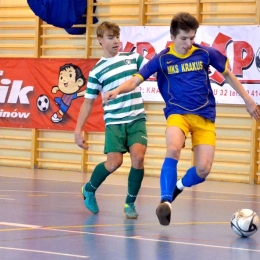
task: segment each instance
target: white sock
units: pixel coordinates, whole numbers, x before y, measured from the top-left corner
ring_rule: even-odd
[[[181,179],[179,179],[176,184],[176,185],[179,190],[183,190],[184,189],[184,185],[182,183]]]
[[[163,202],[166,203],[170,208],[171,210],[171,203],[168,201]]]

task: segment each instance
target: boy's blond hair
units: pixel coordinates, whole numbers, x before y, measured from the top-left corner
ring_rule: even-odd
[[[105,21],[106,22],[103,22],[98,26],[96,31],[97,37],[99,37],[103,38],[105,31],[109,31],[110,32],[114,35],[116,36],[120,35],[120,30],[119,26],[115,23],[113,23]]]

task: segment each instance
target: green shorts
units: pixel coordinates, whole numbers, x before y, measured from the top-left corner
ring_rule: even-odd
[[[146,120],[144,119],[140,119],[138,120],[130,123],[118,124],[111,124],[106,126],[105,135],[105,140],[104,153],[106,154],[110,152],[117,152],[124,153],[129,152],[129,147],[136,143],[139,143],[144,145],[147,146],[147,141]]]

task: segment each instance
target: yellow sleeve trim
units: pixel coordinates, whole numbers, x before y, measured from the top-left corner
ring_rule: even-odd
[[[138,77],[143,81],[144,81],[144,78],[139,74],[133,74],[133,76],[137,76]]]
[[[229,63],[229,59],[227,58],[225,66],[225,70],[221,73],[224,74],[229,70],[229,65],[228,67]]]

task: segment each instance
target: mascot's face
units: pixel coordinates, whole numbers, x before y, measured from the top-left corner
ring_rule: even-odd
[[[59,77],[59,82],[58,87],[59,85],[59,90],[65,94],[72,94],[78,91],[81,86],[82,86],[83,82],[81,78],[79,78],[76,82],[76,73],[74,68],[72,67],[70,67],[65,70],[61,71]]]

